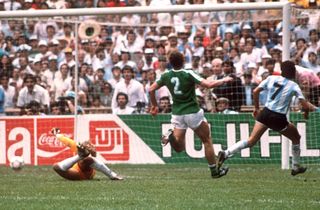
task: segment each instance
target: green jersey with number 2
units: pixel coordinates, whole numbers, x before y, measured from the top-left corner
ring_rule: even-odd
[[[195,90],[195,85],[200,83],[203,79],[203,78],[191,70],[179,69],[181,70],[168,70],[156,81],[159,86],[167,86],[172,96],[173,102],[172,110],[172,114],[177,115],[183,115],[187,114],[196,113],[200,110],[196,97]]]

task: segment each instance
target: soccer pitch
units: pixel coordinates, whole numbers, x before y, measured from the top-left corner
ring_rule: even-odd
[[[0,167],[1,178],[0,183],[0,209],[13,210],[26,209],[30,210],[37,209],[41,210],[48,209],[95,209],[146,209],[150,210],[157,209],[181,210],[190,209],[204,210],[209,209],[277,209],[320,209],[320,169],[318,165],[309,166],[308,171],[304,174],[292,177],[289,170],[281,170],[279,165],[230,165],[230,170],[228,175],[219,179],[212,179],[206,164],[169,164],[165,165],[110,165],[110,167],[125,177],[125,181],[112,181],[98,172],[94,180],[90,181],[68,181],[55,174],[51,167],[26,167],[17,172],[5,166]]]

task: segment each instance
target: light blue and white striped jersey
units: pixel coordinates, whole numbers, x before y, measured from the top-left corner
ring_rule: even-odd
[[[273,111],[278,113],[285,114],[288,112],[293,96],[295,96],[299,99],[305,99],[300,88],[297,83],[284,77],[280,76],[269,76],[259,84],[259,87],[262,88],[268,92],[267,97],[267,101],[265,105],[269,110]]]

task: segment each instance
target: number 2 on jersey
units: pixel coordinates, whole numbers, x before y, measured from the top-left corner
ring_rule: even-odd
[[[179,95],[183,94],[182,93],[182,92],[183,91],[179,90],[180,82],[178,78],[179,77],[172,77],[170,81],[171,81],[172,84],[174,84],[174,94]]]
[[[276,91],[274,93],[271,97],[271,98],[273,101],[278,94],[279,94],[282,89],[283,89],[284,85],[282,85],[278,83],[274,83],[274,87],[276,87]]]

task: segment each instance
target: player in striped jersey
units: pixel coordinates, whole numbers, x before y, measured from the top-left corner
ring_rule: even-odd
[[[298,84],[293,81],[296,76],[296,71],[294,63],[290,61],[281,62],[281,76],[270,76],[259,84],[259,85],[254,91],[254,110],[253,114],[256,119],[256,122],[248,140],[241,140],[224,151],[219,152],[218,159],[218,165],[222,165],[224,161],[235,153],[245,148],[254,146],[268,128],[279,132],[288,138],[292,141],[292,166],[291,175],[295,176],[296,175],[305,172],[307,168],[302,166],[299,164],[300,154],[300,139],[301,137],[297,129],[293,124],[288,122],[286,115],[290,107],[290,102],[292,101],[292,97],[296,96],[301,104],[303,109],[306,111],[315,111],[320,112],[320,109],[306,100]],[[259,103],[259,95],[262,90],[268,91],[267,101],[264,109],[260,112]]]
[[[181,152],[185,150],[185,138],[186,130],[188,127],[194,130],[194,131],[199,137],[204,145],[205,152],[205,156],[208,162],[212,178],[218,178],[227,174],[228,170],[227,168],[217,167],[215,155],[208,124],[204,116],[203,110],[199,108],[196,97],[195,90],[195,85],[198,84],[207,88],[212,88],[233,80],[231,77],[226,77],[220,80],[209,81],[199,76],[192,70],[187,70],[183,69],[184,65],[184,55],[177,51],[174,51],[169,54],[169,61],[173,68],[173,69],[162,74],[159,80],[158,80],[152,84],[149,90],[151,103],[151,108],[150,112],[152,115],[156,115],[158,111],[157,101],[155,95],[156,90],[163,86],[167,86],[172,96],[173,103],[172,108],[172,115],[171,122],[174,126],[174,130],[169,129],[169,132],[162,137],[162,144],[165,145],[169,142],[176,152]]]

